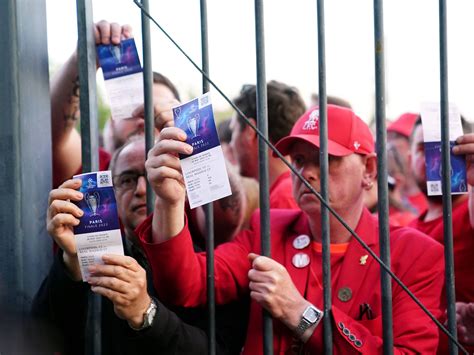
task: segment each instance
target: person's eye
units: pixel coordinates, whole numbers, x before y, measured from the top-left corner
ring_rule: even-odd
[[[304,159],[301,155],[298,155],[291,157],[291,160],[294,167],[299,168],[304,164]]]
[[[124,187],[128,187],[133,185],[134,183],[134,176],[132,175],[122,175],[120,179],[120,185]]]

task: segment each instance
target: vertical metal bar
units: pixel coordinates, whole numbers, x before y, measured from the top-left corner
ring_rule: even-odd
[[[264,136],[268,138],[268,117],[267,90],[265,64],[264,18],[263,0],[255,0],[256,52],[257,80],[257,126]],[[271,257],[270,228],[269,182],[268,161],[268,148],[263,140],[259,138],[259,178],[260,188],[259,192],[260,204],[261,244],[262,255]],[[272,317],[265,309],[263,312],[263,354],[273,354],[273,328]]]
[[[211,203],[204,206],[204,209],[206,217],[206,240],[207,270],[207,296],[208,318],[208,354],[212,355],[216,355],[215,304],[214,268],[214,229],[213,204]],[[201,40],[202,68],[204,73],[209,76],[208,34],[207,5],[207,0],[200,0],[201,30]],[[205,76],[203,76],[202,90],[204,94],[209,91],[209,83]]]
[[[448,329],[453,336],[457,339],[457,331],[456,324],[454,270],[452,223],[451,177],[450,170],[451,165],[450,160],[449,119],[448,80],[447,49],[447,12],[445,0],[439,0],[439,25],[440,47],[440,104],[441,124],[442,158],[442,183],[443,217],[445,264],[445,278],[448,322]],[[453,341],[449,341],[449,353],[453,355],[458,353],[458,348]]]
[[[153,147],[154,143],[155,134],[153,102],[153,77],[151,53],[150,21],[143,11],[141,13],[142,32],[143,52],[143,71],[144,89],[145,135],[145,155]],[[150,213],[153,211],[154,201],[154,193],[147,179],[147,212]],[[149,0],[142,0],[142,5],[145,11],[149,13]]]
[[[80,89],[81,134],[82,140],[82,162],[83,172],[96,171],[99,167],[98,154],[99,140],[97,112],[96,79],[96,50],[95,46],[92,10],[92,4],[91,0],[77,0],[78,44],[78,66]],[[88,303],[86,334],[86,345],[85,349],[87,354],[101,354],[101,297],[93,292],[89,292]]]
[[[324,0],[317,0],[317,19],[318,41],[318,65],[319,87],[318,93],[319,99],[320,145],[320,162],[321,184],[320,189],[322,198],[327,201],[328,199],[328,178],[329,170],[328,163],[327,122],[327,103],[326,80],[325,43],[325,27]],[[324,207],[321,210],[321,227],[322,249],[323,273],[323,289],[324,311],[325,317],[323,318],[324,354],[329,355],[333,353],[332,330],[332,321],[331,310],[332,304],[331,275],[330,236],[329,213],[328,208]]]
[[[388,212],[388,187],[387,176],[386,153],[385,98],[384,54],[383,0],[374,0],[374,36],[376,100],[376,129],[378,184],[378,202],[380,257],[385,264],[389,267],[391,266]],[[383,334],[383,346],[384,354],[393,354],[393,329],[392,306],[392,297],[391,280],[390,275],[381,267],[382,312]]]

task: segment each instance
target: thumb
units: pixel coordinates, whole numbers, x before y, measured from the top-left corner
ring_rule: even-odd
[[[249,260],[252,264],[256,258],[260,256],[261,255],[259,255],[255,253],[250,253],[249,252],[248,257]]]

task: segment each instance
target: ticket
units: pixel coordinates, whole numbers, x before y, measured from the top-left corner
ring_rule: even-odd
[[[215,123],[210,95],[207,93],[179,106],[173,108],[173,113],[175,125],[185,131],[187,135],[187,143],[194,147],[192,155],[180,155],[181,165],[187,192],[188,200],[191,208],[193,208],[209,203],[221,198],[231,195],[231,190],[224,157],[220,143]]]
[[[109,100],[113,119],[118,120],[131,118],[133,111],[144,102],[144,93],[142,68],[140,62],[134,39],[130,38],[122,41],[117,45],[101,45],[97,46],[97,54],[100,66],[101,66],[105,82],[106,93]]]
[[[427,103],[422,105],[421,116],[423,129],[425,156],[427,191],[428,196],[442,195],[442,170],[441,139],[441,122],[440,107],[439,103]],[[461,118],[458,108],[454,104],[449,104],[449,129],[451,172],[451,194],[462,194],[467,193],[466,160],[464,156],[454,155],[452,151],[456,139],[463,134]]]
[[[83,193],[84,198],[75,204],[85,213],[80,219],[80,224],[74,227],[74,231],[77,251],[83,281],[86,281],[89,276],[88,267],[95,264],[103,264],[102,257],[103,254],[113,254],[124,255],[121,233],[115,197],[113,187],[111,171],[99,171],[74,176],[74,178],[81,179],[82,183],[79,191]]]

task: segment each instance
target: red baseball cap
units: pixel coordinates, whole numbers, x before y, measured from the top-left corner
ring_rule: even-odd
[[[388,126],[387,132],[395,132],[404,136],[408,138],[410,137],[413,130],[414,125],[419,115],[414,113],[404,113],[398,117],[395,121]]]
[[[328,154],[336,156],[346,156],[354,153],[363,154],[368,154],[374,152],[374,140],[371,132],[367,124],[360,119],[352,110],[344,107],[333,105],[327,105],[328,139]],[[319,107],[313,107],[300,117],[293,127],[289,136],[283,138],[276,143],[276,147],[282,154],[286,155],[290,153],[291,147],[296,141],[305,141],[319,148],[320,143],[319,134]]]

